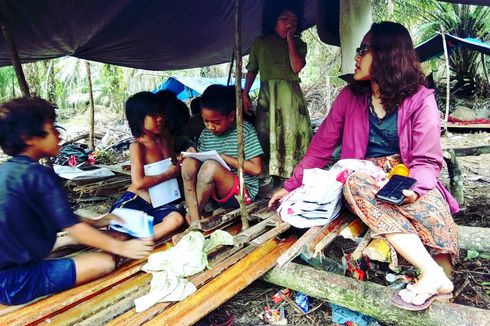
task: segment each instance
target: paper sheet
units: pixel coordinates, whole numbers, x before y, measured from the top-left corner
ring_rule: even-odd
[[[156,185],[148,189],[153,208],[155,208],[173,201],[180,198],[181,196],[177,180],[178,179],[174,178]],[[172,163],[170,158],[164,160],[150,164],[144,165],[144,172],[146,176],[158,175],[164,172],[169,168]]]
[[[213,150],[212,151],[200,152],[182,152],[183,155],[187,157],[191,157],[203,162],[207,160],[213,160],[217,161],[223,166],[229,170],[231,169],[218,153],[217,151]]]

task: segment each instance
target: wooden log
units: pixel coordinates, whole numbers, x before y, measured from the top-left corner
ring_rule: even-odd
[[[276,263],[277,258],[293,244],[295,240],[295,236],[291,236],[281,242],[276,239],[267,242],[238,263],[204,286],[184,301],[178,303],[168,309],[162,314],[149,321],[146,325],[191,325],[198,321],[204,316],[219,306],[273,267]],[[271,248],[261,249],[268,244],[276,244]]]
[[[490,152],[490,145],[484,145],[482,146],[469,147],[459,148],[455,148],[451,149],[454,151],[456,157],[467,156],[478,156],[484,154],[489,154]]]
[[[456,304],[447,304],[434,302],[430,308],[422,312],[413,312],[397,308],[391,304],[391,298],[396,290],[370,282],[363,282],[336,274],[326,272],[294,263],[291,263],[281,268],[277,267],[266,273],[262,279],[279,286],[293,289],[314,297],[326,300],[330,302],[373,317],[377,320],[386,324],[423,326],[436,325],[454,326],[467,325],[487,325],[490,318],[490,311]]]
[[[476,227],[464,226],[458,225],[458,239],[460,248],[466,250],[474,250],[480,252],[490,252],[490,228],[484,228]]]
[[[449,175],[450,181],[450,191],[451,193],[459,204],[462,205],[464,204],[464,189],[462,173],[457,160],[455,152],[452,148],[444,151],[444,159],[446,163]]]

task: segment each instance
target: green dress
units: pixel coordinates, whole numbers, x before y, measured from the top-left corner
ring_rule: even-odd
[[[287,41],[276,35],[258,37],[252,46],[247,67],[247,71],[260,72],[261,85],[256,112],[256,121],[255,126],[264,152],[263,177],[271,175],[279,176],[283,178],[289,178],[294,168],[303,157],[310,142],[312,133],[310,120],[303,94],[300,87],[300,77],[292,71],[289,59]],[[307,51],[306,43],[298,38],[296,44],[299,55],[304,59]]]

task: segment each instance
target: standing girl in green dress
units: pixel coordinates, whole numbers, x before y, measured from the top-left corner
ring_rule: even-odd
[[[271,182],[271,176],[277,176],[277,182],[283,178],[289,178],[294,168],[304,155],[311,139],[311,125],[303,94],[300,87],[299,73],[305,65],[307,46],[299,37],[297,33],[299,25],[303,16],[303,0],[295,1],[268,1],[264,7],[262,29],[262,35],[257,38],[252,46],[247,67],[248,71],[243,96],[243,106],[246,113],[251,114],[251,101],[248,93],[259,71],[260,75],[261,86],[256,111],[256,121],[255,126],[264,152],[262,180],[263,186]]]

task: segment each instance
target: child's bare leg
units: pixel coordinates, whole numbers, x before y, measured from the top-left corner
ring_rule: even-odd
[[[115,256],[108,253],[100,252],[96,253],[91,253],[78,256],[74,258],[76,269],[76,286],[93,280],[101,277],[111,272],[115,269],[116,263]]]
[[[220,199],[227,196],[233,187],[234,181],[234,174],[230,171],[214,160],[203,162],[201,169],[199,171],[197,179],[198,180],[196,188],[198,204],[199,213],[202,211],[206,203],[214,190]]]
[[[182,172],[183,183],[185,199],[188,207],[190,218],[190,222],[198,221],[200,217],[200,213],[198,209],[198,203],[196,193],[196,185],[197,175],[201,164],[198,160],[191,158],[187,158],[183,161],[181,170]]]
[[[184,217],[180,213],[176,212],[172,212],[164,218],[162,222],[154,226],[154,234],[153,239],[156,241],[166,236],[179,229],[184,223]]]

